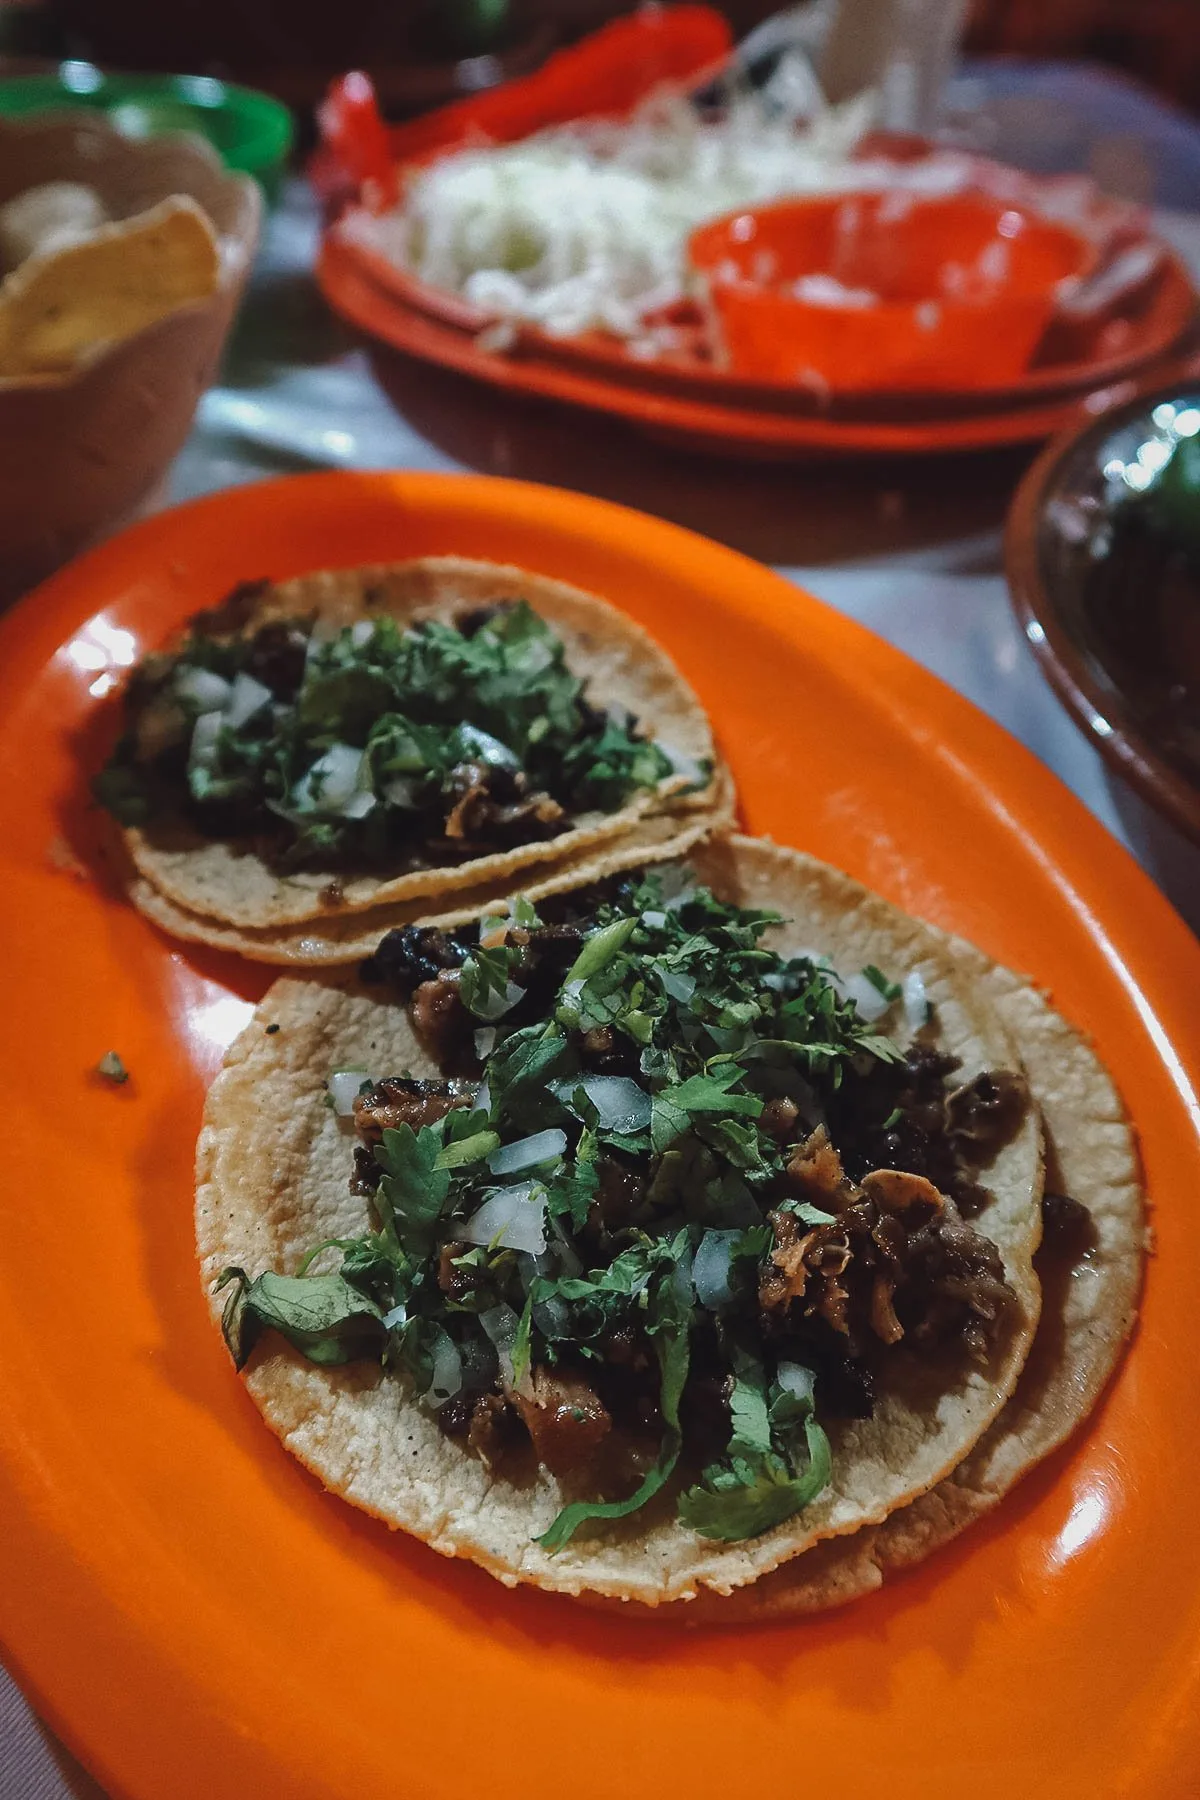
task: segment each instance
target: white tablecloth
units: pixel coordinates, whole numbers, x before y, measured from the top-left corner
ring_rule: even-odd
[[[473,470],[571,486],[665,516],[773,564],[805,588],[869,626],[947,680],[1027,744],[1142,861],[1197,930],[1200,926],[1200,857],[1106,770],[1044,683],[1010,612],[1000,561],[1000,532],[1007,500],[1026,457],[1020,452],[922,462],[781,468],[745,466],[664,452],[617,425],[541,407],[516,406],[461,379],[362,348],[328,316],[308,277],[316,232],[315,212],[305,189],[295,182],[275,218],[221,386],[208,393],[163,499],[172,502],[271,474],[331,467]],[[13,1683],[0,1669],[0,1800],[104,1800],[97,1786],[37,1722]],[[1164,222],[1200,270],[1200,216],[1174,215]]]

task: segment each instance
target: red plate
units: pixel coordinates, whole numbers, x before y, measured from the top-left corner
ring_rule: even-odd
[[[1126,854],[1032,756],[965,702],[881,642],[744,558],[676,528],[603,503],[517,483],[439,476],[331,475],[249,486],[155,518],[68,568],[0,625],[1,926],[8,949],[0,1059],[6,1201],[0,1279],[0,1630],[4,1655],[46,1716],[112,1791],[128,1800],[477,1800],[610,1800],[613,1793],[746,1800],[781,1791],[894,1800],[1193,1799],[1200,1790],[1200,1439],[1193,1428],[1200,1112],[1188,1073],[1200,1067],[1200,948]],[[721,1635],[595,1616],[552,1596],[505,1591],[477,1569],[447,1563],[324,1494],[266,1431],[231,1370],[200,1295],[191,1243],[191,1161],[204,1084],[263,983],[263,971],[172,946],[67,854],[90,855],[81,771],[107,727],[100,701],[116,670],[239,579],[441,551],[514,561],[601,591],[655,632],[702,694],[741,787],[748,827],[818,852],[1037,977],[1099,1043],[1140,1127],[1158,1240],[1139,1338],[1093,1425],[974,1533],[883,1593],[825,1620]],[[129,1087],[113,1090],[87,1072],[112,1047],[133,1070]]]
[[[660,376],[642,381],[590,366],[588,357],[548,356],[535,349],[507,355],[479,348],[474,335],[401,299],[396,285],[382,286],[369,271],[372,262],[328,234],[320,251],[316,276],[328,302],[343,318],[383,342],[418,359],[460,372],[509,393],[545,398],[624,418],[649,435],[690,448],[765,459],[788,458],[807,453],[884,454],[930,454],[1038,442],[1074,421],[1081,405],[1099,405],[1101,395],[1081,402],[1078,393],[951,415],[890,418],[815,415],[752,404],[734,404],[723,394],[706,396],[698,379],[687,377],[675,388]],[[1178,282],[1188,313],[1194,301],[1185,274],[1171,261],[1164,274],[1164,291]],[[1168,379],[1169,358],[1161,376]]]

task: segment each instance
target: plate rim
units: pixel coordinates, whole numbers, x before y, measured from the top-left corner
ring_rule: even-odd
[[[153,516],[95,549],[24,598],[0,623],[0,705],[21,689],[29,667],[36,675],[67,635],[114,599],[106,585],[132,548],[165,554],[176,519],[254,507],[265,490],[287,490],[333,506],[363,489],[411,508],[424,496],[449,498],[454,491],[477,494],[489,509],[535,506],[584,534],[635,523],[668,548],[716,559],[715,587],[729,583],[731,608],[782,626],[787,618],[825,618],[827,629],[859,646],[872,645],[872,660],[893,674],[903,670],[915,712],[923,694],[937,691],[953,717],[955,739],[968,763],[979,762],[979,748],[1001,748],[1035,777],[1017,812],[1027,826],[1042,817],[1045,835],[1068,844],[1070,868],[1059,868],[1060,878],[1076,895],[1090,887],[1099,898],[1103,877],[1089,866],[1089,853],[1100,848],[1121,892],[1107,896],[1121,915],[1114,938],[1097,915],[1097,927],[1116,955],[1135,918],[1158,948],[1174,939],[1200,968],[1200,945],[1136,860],[1061,782],[1004,728],[912,658],[771,569],[692,531],[608,501],[507,478],[403,471],[362,473],[340,471],[282,478],[225,490]],[[69,1701],[60,1702],[49,1679],[26,1658],[0,1613],[0,1653],[38,1713],[89,1768],[100,1770],[114,1800],[149,1800],[157,1792],[145,1775],[133,1779],[102,1744],[76,1727]],[[1154,1051],[1165,1075],[1200,1127],[1200,1106],[1180,1059],[1172,1070],[1164,1053],[1176,1040],[1161,1024],[1184,1005],[1176,992],[1169,1007],[1154,1001],[1160,978],[1152,972],[1149,982],[1135,980],[1137,993],[1162,1036]],[[10,1501],[8,1544],[23,1530],[27,1540],[37,1540],[40,1526],[19,1487],[11,1451],[0,1445],[0,1477]],[[1132,977],[1145,952],[1131,944],[1124,953]],[[1066,836],[1052,826],[1054,814],[1067,814]],[[880,677],[864,665],[863,681],[877,688]],[[1200,1046],[1200,1029],[1190,1022],[1189,1034]],[[99,1595],[107,1617],[112,1608],[108,1595]]]

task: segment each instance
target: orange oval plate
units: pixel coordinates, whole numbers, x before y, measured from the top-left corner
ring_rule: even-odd
[[[0,625],[1,928],[6,949],[0,1058],[5,1196],[0,1282],[0,1639],[35,1704],[115,1794],[130,1800],[414,1800],[611,1800],[615,1794],[749,1800],[773,1793],[920,1800],[1194,1798],[1200,1790],[1200,1436],[1194,1427],[1200,1114],[1187,1072],[1200,1068],[1200,948],[1135,864],[1044,768],[984,716],[889,647],[744,558],[672,526],[590,499],[499,480],[341,473],[249,486],[152,519],[61,573]],[[210,1325],[193,1264],[191,1163],[205,1082],[266,983],[263,971],[172,946],[123,904],[88,863],[95,822],[82,797],[81,758],[95,760],[108,727],[100,701],[121,667],[239,579],[448,550],[516,562],[596,589],[636,616],[669,648],[708,705],[740,786],[748,828],[815,851],[1035,976],[1100,1044],[1140,1128],[1158,1239],[1138,1339],[1093,1425],[972,1534],[878,1596],[815,1622],[717,1634],[599,1616],[445,1561],[325,1495],[263,1428]],[[125,1057],[133,1079],[114,1089],[87,1072],[109,1047]]]

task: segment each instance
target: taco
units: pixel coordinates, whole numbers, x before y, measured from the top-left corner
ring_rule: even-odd
[[[253,1396],[283,1442],[334,1491],[446,1554],[468,1556],[504,1581],[655,1604],[752,1584],[819,1543],[878,1523],[943,1480],[984,1436],[1014,1390],[1037,1326],[1041,1294],[1032,1263],[1041,1237],[1042,1133],[1013,1039],[987,981],[966,978],[957,945],[818,862],[762,842],[737,837],[704,847],[689,862],[511,910],[458,933],[413,927],[389,934],[357,979],[276,983],[210,1092],[198,1152],[197,1235],[205,1285]]]
[[[127,891],[141,912],[170,935],[235,953],[248,959],[282,966],[329,967],[358,963],[370,956],[384,934],[408,926],[460,926],[507,906],[515,878],[525,896],[534,902],[636,867],[681,856],[706,839],[732,816],[732,784],[723,769],[715,782],[714,811],[646,816],[626,837],[598,844],[570,858],[528,865],[517,876],[497,877],[492,883],[352,912],[331,913],[315,919],[258,930],[224,923],[177,906],[132,867],[127,875]]]
[[[1034,1260],[1043,1300],[1036,1335],[1013,1395],[989,1429],[953,1472],[920,1498],[852,1536],[826,1540],[756,1583],[728,1597],[702,1596],[677,1614],[688,1625],[729,1626],[779,1620],[824,1611],[874,1592],[888,1579],[915,1566],[991,1511],[1024,1476],[1066,1442],[1097,1405],[1134,1327],[1148,1239],[1142,1181],[1134,1137],[1114,1085],[1090,1044],[1056,1012],[1032,984],[965,952],[964,977],[987,985],[1015,1039],[1042,1117],[1046,1154],[1042,1240]],[[647,1617],[645,1608],[623,1607],[629,1618]]]
[[[181,644],[140,664],[125,693],[127,729],[95,791],[119,819],[136,874],[186,919],[250,933],[269,933],[329,917],[440,898],[458,890],[511,893],[521,871],[660,837],[663,819],[677,821],[685,842],[697,822],[724,820],[732,799],[703,710],[668,658],[640,627],[602,600],[527,571],[447,557],[242,586],[219,610],[197,617]]]

